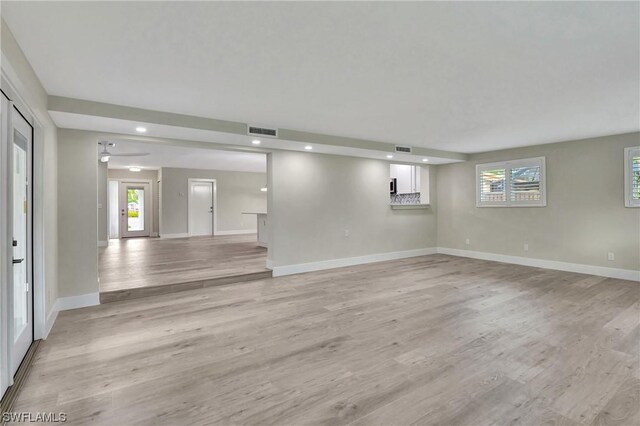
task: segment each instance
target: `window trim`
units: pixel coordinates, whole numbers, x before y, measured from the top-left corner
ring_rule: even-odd
[[[640,207],[640,200],[633,200],[632,195],[632,166],[631,162],[634,155],[640,155],[640,146],[635,146],[631,147],[626,147],[624,150],[624,181],[625,203],[625,207],[636,208]]]
[[[476,164],[476,207],[480,208],[489,207],[510,207],[514,208],[529,207],[547,207],[546,174],[546,157],[535,157],[532,158],[512,160],[489,163]],[[541,199],[538,201],[510,201],[510,195],[511,185],[510,178],[510,170],[515,167],[522,167],[525,166],[540,166],[540,191]],[[505,168],[505,201],[481,201],[481,172],[487,170],[497,168]]]

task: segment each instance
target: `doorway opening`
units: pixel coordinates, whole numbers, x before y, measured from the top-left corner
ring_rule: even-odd
[[[216,213],[217,202],[216,197],[216,179],[196,179],[190,178],[188,181],[188,212],[189,216],[188,229],[189,236],[210,236],[215,235],[217,214]]]
[[[139,237],[147,237],[151,236],[153,203],[152,200],[152,185],[151,181],[108,180],[108,235],[109,239],[113,239]]]
[[[109,141],[109,162],[99,162],[99,204],[98,212],[99,234],[98,265],[101,303],[214,285],[228,284],[272,276],[267,266],[266,222],[267,218],[266,167],[266,154],[217,150],[198,146],[168,145],[165,140],[161,143],[121,140]],[[257,226],[256,214],[262,214],[262,226]],[[147,154],[129,157],[128,152]],[[101,198],[107,208],[100,210]]]
[[[13,383],[13,379],[34,342],[35,331],[34,312],[34,277],[33,196],[34,129],[32,125],[14,103],[2,91],[0,108],[1,116],[0,173],[2,177],[0,204],[2,215],[0,231],[3,246],[0,250],[2,254],[1,269],[0,306],[0,396]]]

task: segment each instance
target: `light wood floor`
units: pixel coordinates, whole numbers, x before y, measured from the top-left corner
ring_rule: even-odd
[[[457,425],[640,425],[640,283],[441,255],[421,257],[151,297],[61,313],[48,340],[42,344],[31,373],[15,405],[14,411],[65,411],[71,424],[138,425],[262,424],[391,425],[420,424]]]
[[[106,292],[169,285],[179,283],[191,282],[266,271],[267,249],[257,246],[256,234],[209,237],[197,237],[173,239],[141,238],[111,240],[108,247],[100,248],[98,260],[100,283],[100,292]]]

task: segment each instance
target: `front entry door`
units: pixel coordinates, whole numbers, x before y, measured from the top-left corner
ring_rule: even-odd
[[[213,182],[201,181],[192,181],[190,189],[189,233],[191,236],[208,235],[213,235],[214,206],[213,201]]]
[[[150,195],[150,185],[147,183],[134,183],[122,182],[120,190],[120,216],[121,220],[120,224],[121,234],[122,238],[131,237],[150,237],[150,221],[152,209]]]
[[[12,269],[9,300],[12,301],[12,317],[11,334],[13,338],[11,354],[11,371],[14,375],[33,340],[32,270],[32,236],[32,228],[31,224],[32,212],[31,180],[32,172],[32,127],[14,108],[11,112],[12,133],[9,146],[10,172],[10,229],[12,229]]]

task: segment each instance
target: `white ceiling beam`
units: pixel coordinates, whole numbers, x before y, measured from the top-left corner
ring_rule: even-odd
[[[236,122],[174,113],[157,111],[112,104],[69,98],[54,96],[48,96],[48,108],[50,112],[55,113],[73,114],[134,122],[146,123],[207,131],[248,137],[247,132],[247,123]],[[391,143],[351,138],[279,128],[277,140],[288,142],[311,143],[318,147],[322,146],[329,152],[336,150],[345,150],[345,155],[358,156],[357,152],[361,151],[363,157],[370,158],[372,152],[395,155],[395,144]],[[455,152],[438,150],[421,147],[412,147],[412,156],[417,163],[423,158],[438,159],[437,163],[465,161],[469,158],[467,154]],[[285,143],[278,149],[289,149]],[[274,137],[267,140],[273,141]],[[405,157],[408,162],[411,159]]]

